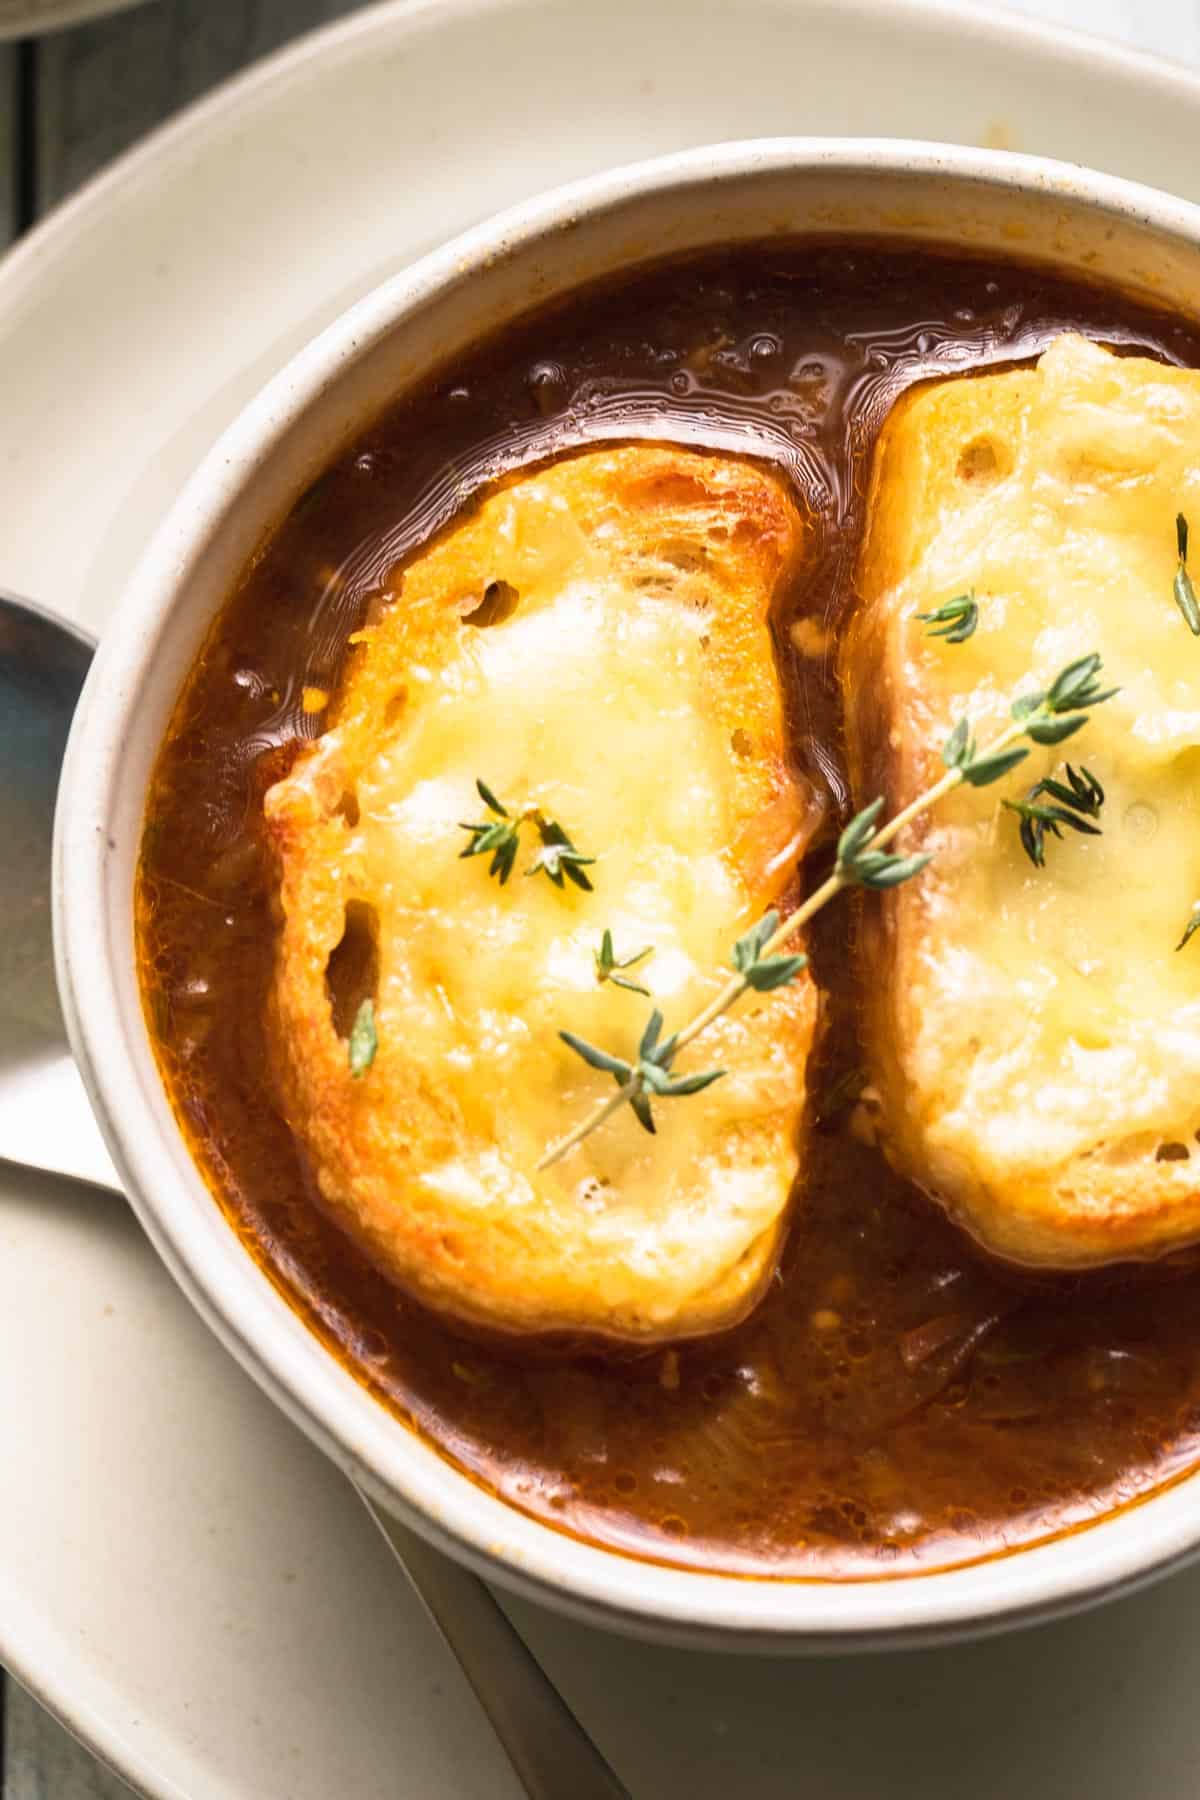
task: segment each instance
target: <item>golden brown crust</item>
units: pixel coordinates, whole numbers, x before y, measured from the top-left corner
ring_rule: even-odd
[[[704,1096],[662,1104],[660,1136],[645,1137],[626,1111],[558,1168],[534,1172],[541,1143],[604,1097],[606,1086],[556,1039],[562,1024],[600,1035],[640,1030],[646,1006],[594,981],[590,951],[607,923],[624,949],[649,915],[659,970],[680,972],[664,1004],[669,1026],[702,1003],[721,976],[699,958],[752,922],[783,886],[816,819],[809,793],[789,774],[766,615],[803,551],[804,527],[782,485],[750,463],[639,445],[569,458],[502,488],[404,571],[379,622],[362,633],[327,732],[268,795],[265,810],[279,861],[282,921],[271,1015],[286,1111],[328,1203],[387,1270],[433,1305],[474,1322],[517,1331],[583,1330],[644,1342],[726,1327],[749,1310],[773,1266],[794,1169],[816,1000],[808,980],[720,1022],[688,1058],[689,1068],[724,1065],[731,1073]],[[488,881],[483,860],[462,862],[458,819],[479,816],[468,778],[477,774],[560,810],[577,843],[600,852],[594,894],[558,893],[542,880]],[[364,1079],[351,1077],[326,978],[353,899],[373,909],[378,942],[378,1056]],[[453,799],[414,824],[414,795],[442,782]],[[653,838],[669,804],[678,808],[684,849]],[[621,829],[610,811],[614,780],[630,788]],[[491,588],[490,614],[512,613],[485,627],[468,622]]]
[[[860,947],[867,1052],[888,1158],[996,1254],[1027,1264],[1070,1268],[1167,1253],[1200,1237],[1200,1196],[1195,1147],[1200,1038],[1194,975],[1174,955],[1173,918],[1185,918],[1200,858],[1180,756],[1191,748],[1200,693],[1170,596],[1174,502],[1200,459],[1200,377],[1060,339],[1036,369],[950,380],[914,390],[896,405],[877,446],[859,579],[860,602],[839,654],[853,792],[860,803],[882,792],[890,814],[941,775],[940,745],[964,712],[986,740],[1003,726],[1013,694],[1042,685],[1073,657],[1100,650],[1108,677],[1124,689],[1065,751],[1035,751],[1016,776],[978,794],[961,793],[916,825],[904,847],[935,852],[929,871],[889,895],[864,898]],[[1102,838],[1050,842],[1045,871],[1031,869],[999,797],[1022,792],[1070,755],[1094,767],[1108,789]],[[979,595],[979,630],[961,647],[932,641],[914,615],[971,586]],[[1148,801],[1158,848],[1133,841]]]

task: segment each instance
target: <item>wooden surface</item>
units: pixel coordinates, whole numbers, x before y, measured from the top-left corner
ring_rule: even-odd
[[[167,117],[240,68],[294,36],[355,9],[354,0],[151,0],[129,12],[41,39],[33,56],[35,203],[39,214],[70,193],[80,182]]]
[[[6,242],[147,131],[239,68],[298,34],[354,9],[363,0],[143,0],[124,12],[16,45],[0,41],[0,245]],[[47,1714],[0,1672],[0,1800],[116,1800],[130,1791],[77,1746]],[[1048,20],[1096,30],[1177,59],[1200,61],[1200,0],[1014,0],[1020,9]]]

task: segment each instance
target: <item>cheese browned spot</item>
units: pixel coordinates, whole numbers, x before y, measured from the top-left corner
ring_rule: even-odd
[[[507,485],[403,572],[379,621],[364,632],[325,733],[265,801],[279,862],[282,915],[271,1019],[289,1122],[307,1150],[324,1198],[384,1268],[438,1309],[510,1331],[576,1330],[647,1341],[726,1327],[746,1312],[772,1270],[794,1173],[816,1001],[808,978],[727,1015],[680,1062],[679,1071],[722,1066],[729,1074],[701,1096],[658,1102],[659,1135],[646,1136],[627,1107],[557,1167],[535,1172],[543,1148],[613,1089],[558,1041],[560,1027],[631,1055],[651,1004],[597,978],[594,954],[607,927],[618,957],[654,945],[638,972],[673,1029],[716,993],[734,941],[786,887],[817,817],[811,794],[786,768],[780,700],[767,624],[772,598],[796,571],[807,533],[792,501],[777,479],[747,462],[643,445],[579,455]],[[537,845],[530,829],[508,885],[488,879],[486,858],[463,860],[463,822],[481,818],[477,776],[505,801],[537,804],[596,859],[592,894],[523,875]],[[351,938],[369,939],[356,979],[374,998],[378,1051],[358,1081],[347,1071],[347,1012],[327,974],[349,922]]]
[[[1003,726],[1013,694],[1045,685],[1066,663],[1095,650],[1103,656],[1105,684],[1121,688],[1065,746],[1038,750],[998,787],[959,791],[904,842],[935,853],[927,873],[865,911],[862,951],[871,1073],[882,1094],[884,1143],[893,1162],[936,1195],[986,1246],[1011,1259],[1063,1268],[1158,1254],[1200,1238],[1200,955],[1174,950],[1200,891],[1200,649],[1172,600],[1177,510],[1200,517],[1200,374],[1115,355],[1078,337],[1062,336],[1033,369],[927,385],[899,402],[878,445],[857,613],[841,659],[854,790],[861,801],[883,791],[889,809],[901,806],[943,772],[938,750],[965,711],[983,743]],[[1019,795],[1065,760],[1087,765],[1107,791],[1100,836],[1048,839],[1046,869],[1033,869],[998,798]],[[973,586],[979,601],[979,629],[959,647],[931,638],[914,616]]]

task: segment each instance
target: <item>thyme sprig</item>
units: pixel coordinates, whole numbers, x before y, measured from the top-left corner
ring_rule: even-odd
[[[538,807],[531,805],[515,811],[505,806],[482,779],[476,778],[476,789],[493,818],[479,822],[463,822],[459,828],[471,833],[471,840],[459,855],[464,858],[492,853],[487,875],[497,877],[503,886],[512,874],[519,848],[521,827],[532,822],[540,838],[541,846],[525,873],[528,877],[543,873],[561,890],[564,886],[564,877],[583,890],[592,891],[592,882],[584,872],[584,866],[593,864],[596,858],[580,853],[560,823],[546,817]]]
[[[1019,839],[1030,861],[1039,869],[1045,867],[1045,840],[1047,832],[1061,840],[1063,827],[1088,835],[1100,835],[1100,825],[1090,822],[1099,818],[1106,794],[1098,780],[1083,764],[1077,772],[1070,764],[1065,764],[1066,784],[1048,776],[1033,786],[1024,800],[1003,799],[1002,805],[1020,817]]]
[[[1173,590],[1176,602],[1193,635],[1200,636],[1200,607],[1187,566],[1189,529],[1186,517],[1180,511],[1176,519],[1177,554],[1178,558]]]
[[[1014,747],[1023,736],[1038,744],[1058,743],[1086,725],[1090,711],[1119,691],[1099,688],[1100,655],[1093,653],[1066,666],[1048,688],[1018,697],[1011,707],[1011,723],[989,744],[978,751],[966,720],[957,722],[942,753],[947,772],[884,825],[876,825],[884,803],[879,799],[861,810],[842,833],[832,873],[782,921],[772,912],[735,943],[732,956],[734,972],[708,1004],[659,1048],[657,1058],[646,1055],[644,1034],[636,1059],[616,1056],[564,1031],[559,1037],[588,1063],[615,1076],[618,1090],[548,1148],[537,1167],[542,1170],[556,1163],[628,1102],[642,1122],[649,1091],[664,1092],[646,1072],[648,1064],[674,1083],[672,1093],[698,1092],[722,1073],[712,1070],[691,1087],[682,1087],[669,1073],[679,1053],[750,991],[765,992],[795,979],[808,963],[803,952],[780,956],[786,944],[827,904],[848,886],[889,887],[911,878],[928,864],[928,855],[882,858],[881,853],[910,823],[960,785],[985,786],[1001,778],[1028,754],[1028,746]],[[657,1008],[651,1019],[651,1050],[658,1046]]]
[[[670,1074],[679,1045],[678,1036],[661,1041],[663,1014],[655,1007],[639,1041],[636,1064],[616,1057],[568,1031],[560,1031],[559,1037],[592,1067],[613,1074],[620,1088],[617,1104],[622,1104],[628,1099],[639,1122],[648,1133],[655,1134],[656,1128],[651,1107],[651,1097],[675,1097],[697,1093],[721,1078],[726,1072],[720,1069],[679,1077]]]
[[[598,982],[611,981],[615,986],[649,998],[651,990],[631,979],[621,972],[634,968],[653,952],[653,946],[647,946],[627,957],[618,959],[615,955],[611,930],[606,928],[602,937],[600,950],[593,952]]]
[[[975,592],[972,588],[967,592],[957,596],[930,612],[917,614],[917,619],[931,627],[928,635],[942,639],[951,644],[959,644],[968,640],[974,633],[978,625],[979,609]]]

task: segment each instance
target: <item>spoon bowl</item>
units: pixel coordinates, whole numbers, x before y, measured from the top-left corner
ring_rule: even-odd
[[[54,972],[50,895],[53,812],[69,726],[96,646],[85,634],[31,602],[0,591],[0,865],[0,1158],[121,1191],[117,1178],[68,1047]]]

